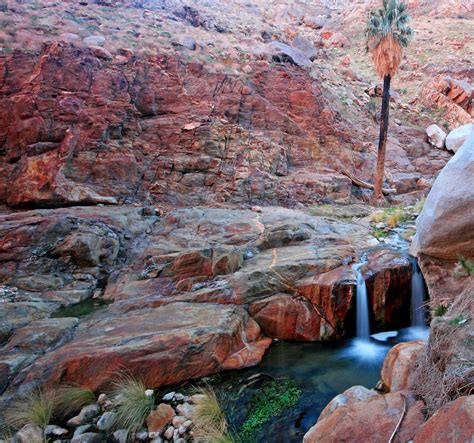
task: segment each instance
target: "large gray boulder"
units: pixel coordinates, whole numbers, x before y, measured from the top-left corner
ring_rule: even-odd
[[[451,131],[446,138],[445,143],[446,141],[446,148],[450,151],[456,153],[459,149],[464,143],[469,135],[474,129],[474,124],[472,123],[459,127]]]
[[[417,231],[412,249],[412,253],[416,255],[420,253],[444,259],[458,259],[459,255],[467,257],[474,257],[474,131],[472,131],[463,145],[447,164],[436,179],[426,201],[423,209],[416,223]]]

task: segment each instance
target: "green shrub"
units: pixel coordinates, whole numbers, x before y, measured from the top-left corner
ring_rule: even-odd
[[[94,393],[89,389],[84,387],[73,385],[64,385],[59,387],[55,394],[55,410],[57,411],[57,415],[64,417],[79,411],[82,407],[94,403],[96,399]]]
[[[19,429],[27,424],[32,424],[44,428],[49,424],[55,410],[55,395],[51,392],[45,392],[41,390],[37,390],[27,395],[27,396],[16,399],[5,412],[5,419],[7,424],[14,429]]]
[[[127,429],[130,436],[141,430],[146,418],[154,408],[154,395],[150,396],[146,395],[147,387],[140,381],[127,374],[121,374],[118,379],[114,382],[114,388],[111,394],[111,399],[114,405],[114,409],[117,414],[114,423],[114,429]]]
[[[467,276],[473,276],[474,274],[474,264],[469,260],[465,258],[461,255],[460,257],[459,255],[459,262],[464,270],[466,272]]]
[[[442,305],[439,305],[435,307],[433,312],[434,316],[439,317],[441,317],[445,315],[447,311],[448,310],[446,306]]]

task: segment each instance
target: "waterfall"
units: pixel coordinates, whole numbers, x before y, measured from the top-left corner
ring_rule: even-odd
[[[425,288],[424,279],[416,260],[414,259],[412,262],[412,267],[413,269],[411,283],[411,326],[421,327],[425,327],[425,310],[424,306],[425,296]]]
[[[357,280],[356,303],[356,334],[358,338],[369,339],[370,334],[369,315],[368,300],[366,284],[361,272],[361,268],[367,263],[363,262],[353,266],[354,271],[356,272]]]

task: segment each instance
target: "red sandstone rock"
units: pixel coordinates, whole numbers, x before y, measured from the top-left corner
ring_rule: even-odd
[[[424,423],[416,433],[413,439],[414,443],[442,443],[446,442],[459,443],[471,442],[474,437],[474,395],[471,395],[458,398],[439,409],[426,423]]]
[[[174,410],[169,404],[161,403],[150,413],[146,419],[146,423],[148,432],[160,432],[164,427],[166,425],[171,422],[175,414]]]
[[[377,395],[361,401],[349,402],[334,409],[335,410],[321,419],[308,432],[303,439],[304,443],[310,443],[323,442],[328,443],[344,441],[386,443],[396,427],[404,408],[404,400],[401,392],[382,395]],[[402,424],[395,437],[394,442],[405,442],[411,440],[418,429],[423,423],[423,405],[421,401],[416,402],[407,397],[408,409]]]
[[[47,380],[50,385],[62,382],[79,384],[100,391],[109,386],[114,375],[124,369],[142,380],[149,387],[157,387],[199,377],[228,369],[235,369],[253,365],[260,361],[271,340],[262,336],[259,326],[241,307],[212,304],[194,304],[174,303],[153,309],[139,309],[117,315],[107,312],[81,325],[73,341],[38,360],[27,375],[27,379]]]
[[[381,379],[384,387],[388,392],[402,391],[410,388],[413,381],[417,363],[421,355],[426,349],[426,341],[413,341],[399,344],[390,349],[384,361],[381,373]]]

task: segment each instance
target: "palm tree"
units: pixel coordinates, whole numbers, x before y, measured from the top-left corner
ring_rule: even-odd
[[[391,79],[396,74],[402,58],[403,48],[408,46],[414,34],[409,25],[410,18],[407,12],[406,4],[397,0],[383,0],[383,8],[370,12],[366,29],[367,45],[367,50],[372,53],[372,59],[377,73],[383,80],[383,93],[377,163],[376,167],[373,199],[376,203],[383,201],[382,188],[389,117],[389,104]]]

